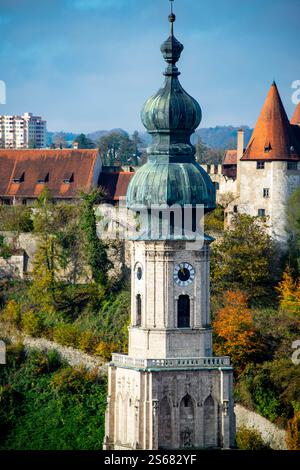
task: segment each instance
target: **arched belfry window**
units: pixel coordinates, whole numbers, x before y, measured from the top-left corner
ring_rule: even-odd
[[[141,326],[142,316],[142,302],[141,295],[139,294],[137,294],[136,299],[136,326]]]
[[[178,328],[189,328],[190,326],[190,299],[188,295],[180,295],[178,301],[178,321],[177,319]]]

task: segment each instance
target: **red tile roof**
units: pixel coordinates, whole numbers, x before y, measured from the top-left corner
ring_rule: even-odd
[[[39,150],[20,150],[0,149],[0,197],[10,197],[14,196],[19,197],[36,198],[41,192],[46,185],[54,198],[74,198],[81,191],[88,191],[93,185],[94,175],[96,167],[96,162],[100,158],[97,150],[51,149]],[[69,183],[64,182],[65,175],[73,175],[73,180]],[[43,180],[48,176],[48,181],[44,184],[37,181]],[[21,178],[21,182],[13,182],[13,178]]]
[[[291,121],[291,124],[298,125],[300,125],[300,101],[295,109],[295,111]]]
[[[288,119],[277,88],[276,84],[273,83],[267,97],[247,148],[241,160],[300,160],[300,146],[295,132]]]
[[[114,172],[112,173],[101,173],[98,183],[99,187],[100,186],[106,191],[107,195],[107,199],[112,201],[125,200],[128,186],[130,181],[134,174],[134,172]]]
[[[223,164],[224,165],[237,165],[237,150],[227,150],[224,157]]]

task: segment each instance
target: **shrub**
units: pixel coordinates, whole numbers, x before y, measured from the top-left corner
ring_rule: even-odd
[[[53,340],[65,346],[68,346],[75,347],[78,345],[78,341],[80,334],[80,333],[77,326],[72,324],[66,324],[62,323],[54,327],[53,334]]]
[[[106,405],[106,381],[93,372],[87,372],[82,368],[72,368],[63,364],[54,372],[52,367],[57,366],[57,355],[50,353],[46,354],[36,351],[31,351],[19,362],[19,356],[11,348],[8,355],[8,366],[0,369],[0,450],[101,450],[104,434],[104,416]]]
[[[95,350],[95,354],[100,356],[101,357],[105,360],[109,361],[111,358],[112,353],[117,351],[117,347],[116,345],[112,343],[109,343],[102,341],[96,346]]]
[[[19,304],[14,300],[9,300],[4,308],[2,312],[2,316],[3,320],[19,328],[21,324],[21,309]]]
[[[21,322],[23,331],[27,334],[31,336],[36,337],[40,336],[43,330],[43,323],[41,318],[37,313],[32,310],[28,311],[22,315],[22,320]]]
[[[84,331],[79,334],[78,345],[78,347],[82,350],[86,352],[92,352],[94,349],[97,342],[97,339],[94,334],[90,331]]]
[[[53,350],[49,350],[47,354],[49,370],[50,372],[55,371],[60,368],[60,367],[62,364],[62,360],[60,354],[54,348]]]
[[[237,432],[236,437],[236,441],[238,449],[243,450],[262,450],[270,448],[267,444],[265,444],[259,431],[253,428],[247,428],[246,426],[242,426]]]
[[[21,232],[31,232],[33,229],[33,223],[31,217],[32,213],[30,207],[27,208],[23,206],[4,206],[6,205],[0,207],[0,225],[2,230],[16,232],[20,233]]]

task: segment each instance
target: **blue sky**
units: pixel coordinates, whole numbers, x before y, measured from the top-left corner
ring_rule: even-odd
[[[129,131],[142,130],[140,110],[145,100],[163,84],[164,63],[159,48],[168,35],[167,17],[169,10],[169,0],[0,0],[0,79],[7,83],[7,105],[0,105],[0,114],[19,114],[29,110],[48,119],[48,130],[84,132],[121,127]],[[289,116],[293,111],[291,82],[300,79],[300,0],[175,0],[174,9],[177,16],[175,35],[185,46],[179,66],[182,73],[180,79],[185,89],[200,102],[203,113],[202,127],[221,125],[254,125],[272,81],[276,80]]]

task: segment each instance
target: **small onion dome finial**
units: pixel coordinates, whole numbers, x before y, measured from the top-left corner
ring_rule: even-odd
[[[174,23],[176,20],[176,15],[173,13],[171,13],[168,18],[169,18],[169,22],[172,23]]]

